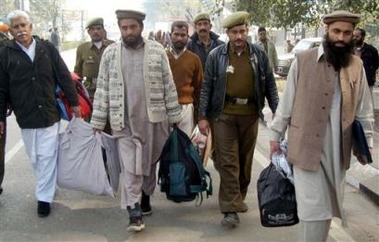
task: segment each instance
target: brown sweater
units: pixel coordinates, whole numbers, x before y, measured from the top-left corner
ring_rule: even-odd
[[[182,53],[178,59],[175,59],[174,55],[170,51],[166,50],[169,60],[169,61],[175,84],[177,89],[178,97],[179,104],[189,104],[193,103],[196,108],[198,106],[200,93],[201,85],[203,78],[203,71],[202,67],[201,62],[198,56],[187,50]]]

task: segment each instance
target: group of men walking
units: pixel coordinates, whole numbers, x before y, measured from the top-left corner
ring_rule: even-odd
[[[373,146],[373,105],[362,62],[353,55],[353,31],[360,19],[359,15],[343,11],[337,11],[323,16],[326,32],[324,43],[318,48],[299,54],[291,68],[283,98],[279,101],[274,75],[276,53],[270,54],[270,46],[265,40],[266,29],[260,29],[261,46],[247,42],[249,13],[242,11],[236,12],[223,19],[222,26],[226,31],[229,41],[223,44],[211,30],[211,17],[204,12],[194,17],[195,32],[190,38],[188,22],[176,21],[171,26],[171,45],[166,50],[159,42],[142,38],[146,14],[132,10],[116,10],[116,17],[122,40],[114,43],[105,39],[103,18],[95,18],[86,25],[91,40],[78,47],[74,72],[82,77],[93,101],[93,114],[88,120],[96,132],[103,131],[108,123],[110,132],[116,140],[122,169],[121,180],[121,208],[127,210],[129,218],[128,231],[142,231],[145,227],[143,216],[153,214],[150,199],[156,185],[156,162],[170,131],[170,126],[177,125],[189,135],[197,123],[202,134],[207,135],[212,130],[214,151],[212,156],[214,165],[220,176],[219,205],[222,214],[221,225],[235,228],[240,222],[238,214],[249,210],[245,200],[251,180],[251,171],[255,145],[257,140],[259,119],[263,117],[262,110],[267,102],[274,116],[271,129],[270,152],[280,152],[278,143],[288,127],[289,160],[294,166],[295,183],[300,222],[298,238],[302,241],[325,241],[328,234],[331,218],[335,216],[342,218],[343,184],[344,175],[349,166],[352,146],[352,122],[356,119],[362,123],[369,146]],[[37,180],[36,196],[38,201],[37,213],[41,217],[48,216],[55,192],[56,166],[59,126],[59,114],[54,98],[55,76],[59,76],[59,83],[68,97],[75,115],[80,117],[80,111],[68,70],[58,52],[51,43],[32,37],[32,22],[25,12],[17,10],[8,15],[11,33],[14,39],[0,49],[0,131],[4,132],[7,107],[8,102],[14,111],[19,125],[27,154],[33,167]]]

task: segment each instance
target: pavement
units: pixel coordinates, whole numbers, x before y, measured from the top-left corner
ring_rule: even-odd
[[[373,163],[365,166],[361,165],[354,157],[351,162],[351,168],[347,171],[346,180],[349,184],[357,188],[367,196],[379,207],[379,87],[374,87],[374,111],[375,115],[374,134],[374,146],[372,152]]]
[[[107,196],[98,196],[71,190],[58,188],[52,207],[52,211],[49,217],[41,219],[36,214],[36,206],[34,195],[35,182],[30,164],[23,149],[19,150],[6,164],[5,192],[0,196],[0,241],[63,241],[128,241],[132,242],[169,241],[203,241],[226,242],[230,241],[243,242],[252,241],[263,242],[296,241],[298,225],[286,227],[272,228],[262,227],[260,221],[257,197],[256,180],[261,172],[269,163],[269,130],[265,125],[260,124],[252,171],[252,180],[245,201],[249,208],[248,212],[239,214],[241,222],[234,230],[220,226],[221,215],[218,204],[218,194],[219,176],[210,159],[206,169],[212,174],[214,195],[204,199],[201,206],[196,206],[195,201],[184,203],[175,203],[167,200],[165,194],[159,191],[158,185],[152,197],[153,215],[145,217],[146,230],[141,233],[128,233],[125,228],[128,222],[126,210],[120,210],[120,188],[115,198]],[[334,218],[332,223],[327,242],[379,241],[378,224],[378,208],[358,190],[351,186],[346,186],[344,206],[349,227],[342,227],[340,219]],[[8,141],[20,136],[19,131],[16,127],[14,116],[12,116],[7,128],[15,127],[14,131],[10,129],[12,135]]]

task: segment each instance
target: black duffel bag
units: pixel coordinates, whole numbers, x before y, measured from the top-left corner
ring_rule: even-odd
[[[265,227],[274,227],[289,226],[297,224],[299,221],[297,214],[297,208],[294,185],[286,178],[279,173],[273,163],[269,163],[271,164],[262,171],[257,182],[258,199],[260,214],[261,224]]]

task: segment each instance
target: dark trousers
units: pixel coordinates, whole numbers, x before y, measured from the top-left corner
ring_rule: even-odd
[[[1,186],[4,178],[5,168],[5,152],[6,134],[6,126],[5,124],[4,131],[4,135],[3,133],[0,137],[0,188]]]
[[[211,123],[214,148],[214,165],[220,175],[219,204],[222,213],[229,212],[242,212],[241,205],[246,196],[251,177],[252,161],[258,132],[259,120],[257,115],[227,115],[223,114],[219,120],[215,121]]]

